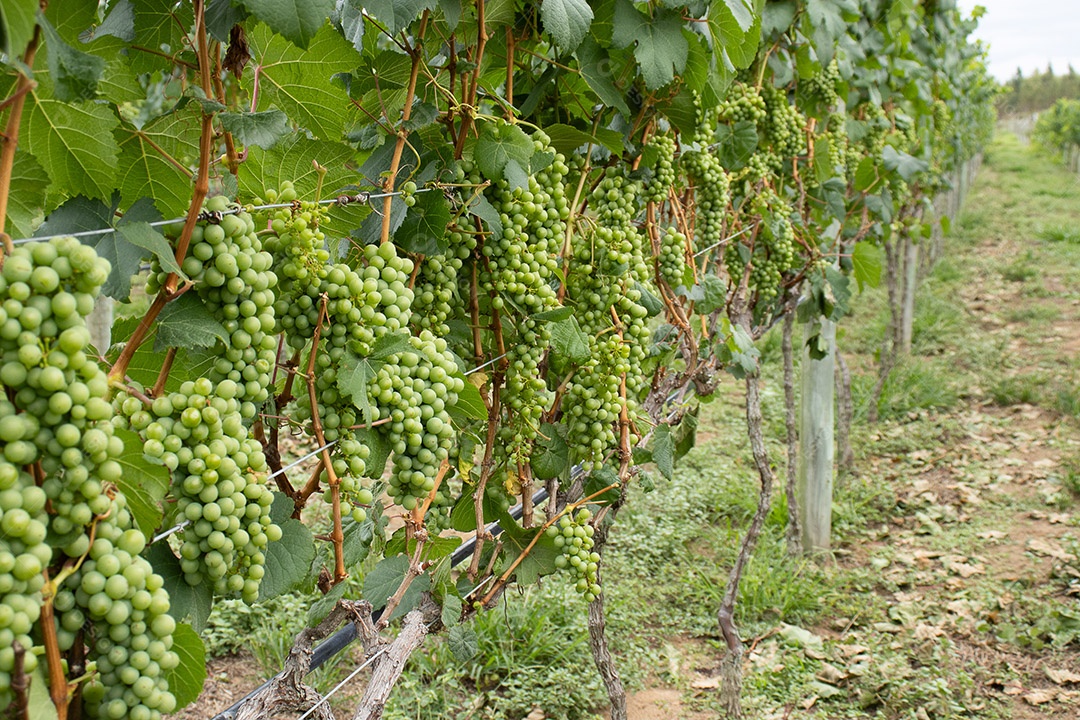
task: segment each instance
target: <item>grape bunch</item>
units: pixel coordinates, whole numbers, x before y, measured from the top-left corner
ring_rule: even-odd
[[[371,403],[378,408],[380,417],[387,417],[392,421],[383,426],[394,451],[393,470],[388,491],[390,497],[407,510],[412,510],[433,490],[440,465],[448,457],[455,440],[455,433],[448,411],[456,403],[458,394],[464,389],[464,381],[455,375],[457,367],[444,339],[435,337],[429,331],[421,331],[419,336],[409,336],[407,348],[388,356],[370,381],[368,390]]]
[[[504,342],[508,350],[505,388],[502,398],[511,411],[503,436],[509,456],[521,466],[528,462],[543,413],[551,404],[553,397],[539,371],[539,366],[550,340],[550,331],[546,323],[535,320],[533,316],[556,308],[559,304],[553,282],[558,266],[557,256],[564,238],[570,209],[563,180],[569,171],[563,155],[552,151],[549,137],[540,130],[533,134],[534,151],[540,156],[548,152],[553,158],[549,164],[529,174],[527,189],[514,188],[504,179],[499,179],[488,191],[489,199],[501,214],[502,230],[485,239],[481,251],[483,258],[480,276],[480,288],[491,297],[491,305],[503,319]]]
[[[163,582],[140,555],[145,543],[118,487],[125,442],[115,433],[106,372],[93,359],[85,320],[109,272],[109,263],[71,237],[16,248],[5,260],[0,277],[0,378],[6,399],[0,401],[0,436],[4,441],[0,477],[0,646],[0,706],[8,701],[15,641],[27,650],[24,669],[32,668],[43,650],[35,645],[33,626],[39,619],[45,568],[54,569],[57,639],[62,653],[73,649],[76,642],[84,642],[108,689],[95,681],[88,683],[83,697],[92,717],[155,720],[176,707],[163,673],[179,662],[171,647],[174,627]],[[58,568],[77,566],[77,571],[65,576]],[[40,469],[39,483],[25,468]]]
[[[582,594],[587,602],[592,602],[600,595],[601,589],[598,580],[598,572],[600,555],[592,550],[594,530],[588,523],[592,516],[591,512],[586,508],[582,508],[572,515],[567,513],[545,531],[561,552],[554,562],[559,570],[568,569],[576,580],[575,589]]]
[[[771,191],[758,194],[751,202],[749,212],[750,216],[760,218],[760,225],[750,258],[750,269],[749,286],[757,295],[759,301],[772,302],[780,297],[783,281],[783,275],[794,267],[795,257],[795,231],[790,219],[791,207]],[[751,251],[741,244],[729,246],[724,254],[729,276],[737,283],[742,278],[745,266],[742,253]]]
[[[717,109],[719,122],[730,124],[745,122],[753,123],[756,127],[762,125],[766,120],[768,113],[766,102],[759,90],[752,85],[742,82],[736,82],[729,88],[728,93]]]
[[[680,159],[684,171],[691,181],[695,193],[697,240],[702,247],[709,247],[722,242],[730,201],[730,179],[714,149],[709,146],[714,135],[717,121],[717,110],[703,108],[699,97],[695,95],[695,102],[697,110],[697,125],[694,145],[685,149]]]
[[[645,189],[645,198],[647,202],[661,204],[667,199],[669,192],[676,182],[676,174],[674,165],[675,149],[675,142],[673,138],[667,135],[655,135],[649,142],[649,147],[656,148],[657,158],[653,173]]]
[[[790,167],[790,159],[807,155],[806,118],[789,100],[787,94],[768,85],[762,96],[766,103],[767,111],[764,122],[759,126],[774,158],[774,167],[777,171]]]
[[[818,73],[804,81],[803,88],[807,93],[817,99],[823,108],[832,108],[837,106],[840,100],[838,87],[842,81],[838,60],[834,57],[831,62]]]
[[[677,288],[685,283],[684,277],[687,266],[686,257],[686,237],[674,227],[669,226],[665,228],[660,238],[660,244],[658,258],[658,267],[660,276],[672,290]]]
[[[205,307],[222,324],[229,336],[228,342],[219,342],[212,351],[218,356],[208,375],[213,384],[228,379],[237,384],[242,416],[250,421],[269,396],[272,372],[276,359],[275,289],[278,279],[271,267],[274,258],[262,248],[251,214],[230,206],[225,196],[216,196],[206,201],[204,210],[211,213],[225,213],[218,222],[202,221],[193,229],[189,253],[182,265],[184,272],[195,284],[195,288]],[[147,289],[155,294],[168,276],[155,259]]]
[[[144,455],[165,465],[172,473],[171,495],[177,499],[173,520],[188,523],[181,535],[180,562],[187,584],[196,586],[211,582],[217,595],[238,594],[249,604],[257,599],[264,568],[266,543],[280,539],[281,531],[269,518],[274,492],[256,477],[268,469],[261,446],[244,425],[239,401],[240,385],[228,379],[215,385],[206,377],[183,383],[178,391],[154,398],[148,409],[137,397],[118,395],[117,402],[121,414],[116,421],[142,434]]]
[[[464,320],[465,303],[458,292],[458,276],[464,260],[468,258],[475,243],[470,243],[472,236],[453,225],[450,230],[450,249],[446,254],[426,256],[420,264],[416,277],[413,301],[411,307],[412,325],[414,330],[428,329],[437,336],[444,337],[450,334],[449,320],[454,319]]]

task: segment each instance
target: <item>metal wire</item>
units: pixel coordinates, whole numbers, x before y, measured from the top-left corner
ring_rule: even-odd
[[[334,198],[317,201],[317,205],[326,205],[335,204],[343,206],[356,203],[366,203],[372,200],[403,195],[400,191],[377,193],[372,193],[368,191],[362,191],[354,195],[343,194]],[[118,227],[108,227],[95,230],[89,230],[17,239],[12,241],[14,245],[45,241],[65,237],[88,237],[118,232]],[[288,208],[293,206],[293,202],[257,205],[253,206],[241,206],[218,212],[214,211],[205,211],[199,215],[201,219],[212,219],[247,211]],[[151,227],[159,227],[186,221],[186,216],[169,220],[155,221],[148,223]],[[416,190],[414,194],[433,191],[437,188],[421,188]]]
[[[748,227],[739,232],[720,241],[694,254],[695,259],[723,244],[741,236],[748,232],[751,228]]]

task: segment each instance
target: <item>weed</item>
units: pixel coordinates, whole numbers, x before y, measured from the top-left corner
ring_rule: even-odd
[[[1050,242],[1056,242],[1074,244],[1080,244],[1080,228],[1070,225],[1053,225],[1051,226],[1045,226],[1037,232],[1037,236],[1041,239]]]

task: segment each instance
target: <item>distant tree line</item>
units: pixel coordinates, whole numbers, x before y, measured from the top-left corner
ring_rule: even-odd
[[[1052,65],[1048,65],[1045,72],[1036,71],[1032,76],[1024,77],[1022,70],[1018,68],[1015,76],[1005,84],[1007,92],[1001,95],[998,101],[998,111],[1001,116],[1016,115],[1027,115],[1050,108],[1058,99],[1067,98],[1080,99],[1080,77],[1070,63],[1066,74],[1056,75]]]

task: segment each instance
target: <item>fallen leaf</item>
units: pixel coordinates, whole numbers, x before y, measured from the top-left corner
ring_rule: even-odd
[[[916,640],[928,640],[945,635],[945,631],[939,627],[924,623],[919,623],[916,627],[914,633]]]
[[[1047,703],[1053,701],[1057,694],[1046,690],[1038,689],[1029,692],[1023,696],[1023,700],[1032,705],[1035,706]]]
[[[857,655],[869,652],[870,648],[863,645],[854,644],[850,645],[840,644],[837,647],[843,657],[848,658]]]
[[[1068,513],[1055,513],[1049,515],[1048,522],[1051,524],[1066,524],[1070,521],[1071,517]]]
[[[804,700],[800,703],[802,708],[805,710],[810,710],[814,706],[818,699],[818,696],[814,695]]]
[[[1048,556],[1066,562],[1076,560],[1076,556],[1067,552],[1056,543],[1040,538],[1033,538],[1028,540],[1026,545],[1026,549],[1036,553]]]
[[[992,530],[990,531],[982,532],[977,534],[977,537],[981,539],[996,540],[1004,539],[1008,535],[1004,531]]]
[[[703,678],[695,680],[691,683],[691,688],[696,689],[716,689],[720,686],[721,678],[716,677],[714,678]]]
[[[1022,694],[1024,691],[1023,687],[1020,681],[1016,679],[1012,679],[1004,683],[1003,693],[1007,695],[1014,696]]]
[[[815,675],[818,679],[824,682],[835,685],[847,678],[847,673],[828,662],[823,662],[820,671]]]
[[[1044,670],[1048,678],[1058,685],[1062,685],[1068,683],[1080,683],[1080,674],[1074,673],[1065,669],[1056,669],[1047,667]]]

